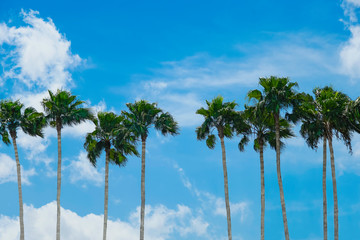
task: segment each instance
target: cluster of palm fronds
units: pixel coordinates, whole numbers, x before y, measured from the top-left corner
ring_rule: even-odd
[[[221,143],[224,181],[225,200],[229,240],[232,239],[226,156],[224,138],[230,138],[237,134],[241,136],[238,146],[240,151],[244,151],[246,145],[253,139],[253,147],[260,155],[261,185],[261,239],[264,240],[265,196],[264,168],[263,149],[268,145],[276,150],[277,177],[279,186],[284,227],[285,239],[290,240],[287,220],[280,165],[280,151],[285,145],[282,139],[295,136],[292,130],[292,125],[301,122],[300,133],[310,147],[314,149],[318,148],[319,142],[323,140],[323,213],[324,239],[327,239],[326,163],[326,149],[328,144],[330,151],[331,167],[334,197],[334,239],[338,240],[338,208],[333,143],[334,136],[344,142],[351,152],[351,138],[353,132],[360,133],[360,98],[354,101],[345,94],[335,90],[331,87],[315,88],[312,95],[295,91],[296,83],[292,82],[287,78],[272,77],[260,79],[259,83],[263,90],[250,90],[246,96],[252,104],[246,105],[242,111],[235,110],[237,103],[233,102],[224,102],[221,96],[216,97],[210,102],[206,101],[208,109],[202,108],[198,109],[196,113],[204,116],[204,121],[196,130],[198,140],[206,140],[206,145],[211,149],[215,148],[216,138],[216,130]],[[38,112],[32,107],[25,108],[21,101],[4,100],[0,101],[0,136],[5,144],[12,143],[14,148],[17,168],[19,198],[20,240],[24,240],[23,206],[22,197],[20,165],[16,141],[18,128],[21,128],[26,134],[43,137],[43,129],[49,125],[57,130],[58,146],[57,191],[57,216],[56,239],[60,240],[60,204],[61,182],[61,131],[64,126],[72,126],[88,120],[92,121],[95,126],[95,130],[86,136],[84,147],[87,151],[89,161],[95,166],[100,155],[105,151],[105,183],[103,239],[106,239],[108,207],[108,184],[109,162],[120,166],[125,165],[128,155],[140,156],[136,148],[136,143],[141,141],[142,145],[141,160],[141,200],[140,223],[140,240],[144,240],[145,194],[145,150],[149,129],[153,126],[164,135],[175,135],[179,133],[178,124],[170,114],[158,108],[156,103],[150,103],[144,100],[126,104],[128,110],[118,115],[112,112],[98,112],[96,116],[87,108],[81,106],[85,103],[67,91],[59,90],[55,93],[49,91],[49,97],[42,100],[44,113]]]
[[[138,101],[127,104],[128,111],[123,111],[119,116],[112,112],[98,112],[96,117],[89,109],[81,106],[85,103],[67,91],[59,90],[55,93],[49,91],[49,97],[42,100],[42,104],[45,112],[37,112],[32,106],[24,109],[24,105],[20,101],[4,100],[0,101],[0,135],[5,144],[10,144],[11,140],[14,147],[17,169],[19,197],[20,240],[24,240],[23,203],[22,197],[20,164],[16,142],[18,129],[20,128],[26,133],[32,136],[38,136],[43,137],[43,129],[49,125],[57,129],[58,149],[57,190],[57,206],[56,239],[60,240],[60,213],[61,173],[61,131],[64,126],[72,126],[88,120],[92,121],[95,126],[95,130],[87,135],[85,140],[84,147],[87,151],[87,156],[90,162],[95,166],[100,155],[105,151],[105,186],[103,239],[106,240],[108,207],[108,186],[109,162],[121,166],[125,165],[128,155],[134,155],[139,156],[136,146],[137,140],[142,142],[141,210],[140,239],[144,239],[145,194],[145,152],[146,140],[149,133],[149,129],[153,126],[164,135],[170,134],[174,135],[178,134],[179,129],[177,123],[168,112],[164,112],[158,107],[156,103],[150,103],[144,100]]]
[[[334,206],[334,239],[338,240],[338,206],[333,143],[334,136],[338,139],[343,141],[351,153],[351,137],[354,132],[360,133],[359,115],[360,109],[360,97],[354,101],[345,94],[335,90],[331,87],[317,88],[313,90],[314,96],[304,93],[299,93],[294,88],[299,86],[296,82],[292,82],[287,78],[280,78],[272,76],[268,78],[260,78],[259,83],[263,90],[250,90],[247,95],[248,100],[253,102],[251,106],[245,105],[244,111],[235,111],[237,103],[233,102],[224,102],[221,96],[215,98],[210,102],[206,101],[208,109],[200,108],[196,113],[203,115],[206,120],[196,130],[198,140],[206,140],[207,146],[211,149],[215,148],[216,135],[212,132],[216,130],[221,142],[224,179],[224,186],[229,240],[232,239],[226,160],[224,137],[230,138],[237,134],[242,136],[238,146],[240,151],[244,151],[245,145],[253,138],[253,147],[260,155],[261,185],[261,239],[264,240],[265,196],[264,169],[263,149],[267,144],[276,150],[277,177],[279,186],[285,236],[286,240],[290,239],[287,221],[284,193],[280,165],[280,150],[286,145],[280,139],[293,137],[292,125],[301,122],[300,134],[311,148],[317,149],[320,141],[323,140],[323,223],[324,239],[327,239],[327,211],[326,188],[326,149],[328,144],[330,151],[331,168],[333,188]]]

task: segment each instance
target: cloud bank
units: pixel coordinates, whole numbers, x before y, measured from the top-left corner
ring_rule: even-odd
[[[174,209],[170,209],[162,205],[156,206],[155,207],[148,205],[146,212],[145,223],[146,221],[145,236],[147,240],[157,240],[174,239],[174,236],[179,236],[183,239],[212,239],[212,237],[207,235],[208,223],[199,216],[195,215],[189,207],[183,205],[179,205]],[[61,235],[63,239],[70,240],[78,240],[80,239],[93,240],[101,239],[102,235],[103,219],[103,215],[89,214],[84,216],[80,216],[76,213],[67,209],[61,209],[62,214],[61,217]],[[32,206],[24,205],[24,211],[25,235],[27,240],[44,240],[53,239],[55,235],[56,217],[56,203],[55,201],[38,208]],[[109,240],[121,239],[132,240],[138,239],[139,229],[139,208],[130,215],[129,219],[125,221],[118,219],[109,219],[107,235]],[[19,238],[19,228],[18,219],[0,215],[0,239],[15,240]]]

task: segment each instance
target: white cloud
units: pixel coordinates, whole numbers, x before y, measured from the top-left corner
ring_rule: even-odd
[[[85,151],[81,151],[79,155],[76,160],[71,161],[71,163],[67,166],[66,166],[64,170],[68,170],[70,174],[69,177],[71,182],[74,183],[80,181],[85,181],[86,183],[91,182],[98,186],[102,184],[104,179],[103,174],[98,171],[98,169],[93,166],[88,159]]]
[[[248,57],[231,58],[226,56],[214,57],[204,53],[198,53],[178,61],[163,62],[161,68],[153,70],[152,76],[133,76],[142,85],[136,86],[134,94],[137,99],[145,98],[151,101],[158,102],[159,106],[173,114],[176,120],[184,127],[192,127],[201,123],[201,117],[194,114],[198,108],[205,104],[205,99],[210,99],[219,94],[231,93],[237,92],[232,96],[228,94],[230,101],[237,99],[239,94],[257,86],[259,77],[264,77],[273,75],[288,76],[295,78],[313,77],[326,75],[330,72],[339,74],[337,46],[326,38],[322,38],[309,34],[301,33],[299,34],[274,34],[274,38],[280,39],[269,43],[265,43],[260,46],[248,45],[249,46],[238,45],[235,50]]]
[[[8,182],[16,182],[17,184],[17,178],[16,161],[7,155],[2,153],[0,153],[0,184]],[[30,183],[29,178],[32,176],[36,175],[35,169],[33,168],[28,170],[24,170],[21,166],[21,178],[22,184],[27,185],[31,184]]]
[[[40,154],[45,152],[50,143],[48,137],[43,138],[39,137],[34,137],[24,133],[23,131],[19,131],[18,134],[17,142],[19,146],[23,149],[27,151],[27,153],[25,157],[32,160],[35,158],[36,162],[40,162],[36,160],[39,155]]]
[[[44,111],[41,102],[48,94],[48,89],[54,91],[58,89],[68,89],[75,86],[70,71],[86,62],[76,54],[73,54],[70,49],[71,43],[56,27],[54,23],[50,18],[44,19],[39,17],[39,12],[31,10],[21,12],[21,16],[26,26],[11,27],[2,22],[0,25],[0,43],[2,59],[1,63],[4,71],[0,77],[4,81],[11,81],[12,91],[11,97],[16,100],[18,99],[27,106],[31,106],[35,108],[39,111]],[[78,135],[83,135],[83,132],[91,128],[90,123],[86,123],[75,131],[69,130]]]
[[[71,76],[69,69],[76,67],[82,62],[81,58],[77,55],[73,55],[70,50],[71,43],[58,30],[53,22],[50,18],[46,20],[38,17],[38,12],[30,10],[29,12],[21,12],[22,17],[27,26],[15,27],[9,27],[1,23],[0,45],[6,44],[14,47],[8,51],[2,64],[5,68],[4,73],[4,77],[10,79],[15,79],[29,87],[37,86],[48,89],[55,90],[72,84]]]
[[[340,58],[342,65],[342,71],[346,74],[354,78],[360,78],[360,26],[358,25],[352,25],[354,26],[350,26],[349,30],[351,31],[351,36],[349,40],[344,44],[340,52]]]
[[[356,9],[360,7],[360,1],[358,0],[343,0],[342,4],[341,5],[344,11],[345,16],[349,17],[350,22],[357,22],[358,20],[357,16],[356,15]]]
[[[170,209],[162,205],[155,207],[148,205],[146,213],[145,224],[146,224],[145,233],[146,239],[153,240],[157,240],[174,239],[173,235],[188,236],[195,236],[191,239],[202,237],[205,239],[212,239],[207,237],[207,229],[208,225],[200,216],[194,216],[190,208],[179,204],[176,209]],[[69,240],[77,240],[82,239],[91,240],[100,239],[102,235],[103,219],[102,215],[89,214],[83,217],[70,210],[62,209],[61,222],[62,220],[61,231],[62,238]],[[56,211],[56,203],[52,202],[39,208],[35,208],[31,206],[24,205],[25,227],[25,234],[27,239],[32,240],[47,240],[53,238],[55,233]],[[113,220],[108,219],[108,229],[107,234],[109,240],[121,239],[132,240],[138,239],[139,229],[139,208],[130,215],[129,221],[123,221],[119,219]],[[19,238],[18,220],[10,218],[6,216],[0,216],[0,239],[14,240]]]

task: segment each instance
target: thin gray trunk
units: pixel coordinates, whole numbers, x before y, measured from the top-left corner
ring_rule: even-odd
[[[283,187],[281,174],[280,161],[280,131],[279,120],[279,116],[280,115],[276,114],[274,115],[276,131],[276,158],[277,172],[278,182],[280,193],[280,197],[282,210],[283,220],[284,227],[285,239],[288,240],[290,239],[289,235],[288,226],[287,220],[285,203]]]
[[[105,173],[105,188],[104,205],[104,218],[103,235],[103,240],[106,240],[107,227],[108,211],[108,185],[109,167],[109,149],[106,149],[106,156]]]
[[[57,131],[58,149],[58,159],[57,178],[57,216],[56,235],[56,240],[60,240],[60,203],[61,185],[61,127],[58,123],[57,127]]]
[[[23,206],[22,192],[21,179],[21,169],[19,159],[17,146],[16,139],[16,133],[12,133],[11,136],[13,141],[13,145],[15,153],[16,164],[17,168],[17,178],[18,184],[19,202],[19,213],[20,231],[20,240],[24,240],[24,233]]]
[[[260,147],[260,159],[261,177],[261,240],[264,240],[264,227],[265,209],[265,188],[264,171],[264,166],[263,149],[263,145],[261,142]]]
[[[332,180],[333,186],[334,207],[334,240],[338,240],[339,239],[338,232],[338,207],[337,192],[336,177],[335,172],[334,153],[332,143],[332,136],[330,136],[328,137],[330,153],[331,163]]]
[[[141,174],[141,213],[140,232],[140,240],[144,240],[144,227],[145,209],[145,152],[146,142],[146,138],[144,139],[142,139],[142,155]]]
[[[228,182],[227,170],[226,161],[226,154],[225,150],[224,137],[220,137],[221,140],[222,154],[223,171],[224,177],[224,184],[225,200],[226,206],[227,220],[228,232],[228,236],[229,240],[232,240],[231,225],[230,202],[229,204]]]
[[[324,236],[324,240],[327,240],[327,207],[326,188],[326,158],[327,158],[326,154],[327,150],[326,144],[326,135],[324,135],[323,142],[323,175],[322,179],[323,189],[323,226]]]

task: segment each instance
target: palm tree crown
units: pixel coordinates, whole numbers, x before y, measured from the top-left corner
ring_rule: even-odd
[[[13,133],[16,138],[17,131],[19,127],[27,134],[33,136],[38,136],[43,137],[43,131],[42,133],[43,127],[47,124],[42,113],[37,112],[34,108],[30,107],[26,108],[23,112],[22,110],[24,106],[19,100],[15,101],[7,100],[2,100],[0,103],[0,115],[1,133],[4,143],[8,144],[10,143],[8,135],[9,132],[11,136]]]
[[[71,92],[63,90],[58,90],[55,94],[49,90],[49,98],[43,99],[42,103],[47,119],[52,127],[58,127],[62,128],[66,125],[71,126],[78,124],[87,120],[91,120],[93,116],[89,109],[81,107],[85,102],[77,99],[77,96],[71,94]]]
[[[246,123],[250,126],[249,130],[245,133],[240,141],[238,146],[240,151],[245,151],[245,145],[249,143],[251,134],[254,138],[253,148],[258,153],[262,144],[264,148],[269,144],[271,148],[276,149],[275,129],[275,125],[273,115],[261,104],[259,103],[253,106],[245,106],[245,109],[243,113],[243,117]],[[291,129],[290,123],[284,118],[279,118],[280,130],[280,138],[289,138],[295,136]],[[285,148],[285,143],[282,141],[280,141],[280,149]]]
[[[98,112],[97,117],[92,120],[95,125],[95,130],[91,133],[87,133],[86,140],[84,146],[88,154],[88,158],[93,165],[96,166],[97,160],[100,156],[103,151],[109,151],[109,161],[117,165],[121,166],[125,165],[127,160],[126,156],[130,154],[139,155],[134,144],[136,140],[134,134],[130,131],[123,125],[124,117],[122,116],[118,116],[111,112]]]
[[[233,137],[235,128],[235,124],[243,126],[242,125],[243,122],[239,116],[239,112],[235,111],[235,107],[238,105],[234,102],[223,102],[223,96],[218,96],[211,101],[213,102],[205,101],[209,109],[201,108],[196,111],[196,114],[200,114],[204,117],[204,121],[201,126],[197,127],[196,132],[198,140],[206,140],[206,145],[211,149],[215,149],[216,137],[213,133],[213,130],[216,129],[220,138],[226,137],[231,138]],[[243,129],[238,128],[240,133]]]
[[[159,108],[158,108],[156,103],[150,103],[145,100],[141,100],[134,103],[127,103],[126,105],[128,108],[129,112],[125,111],[122,112],[126,118],[126,124],[133,132],[137,137],[141,137],[141,139],[146,139],[149,133],[149,130],[153,124],[155,129],[160,131],[164,135],[170,134],[171,135],[178,135],[179,131],[178,123],[174,119],[168,112],[164,112]]]

